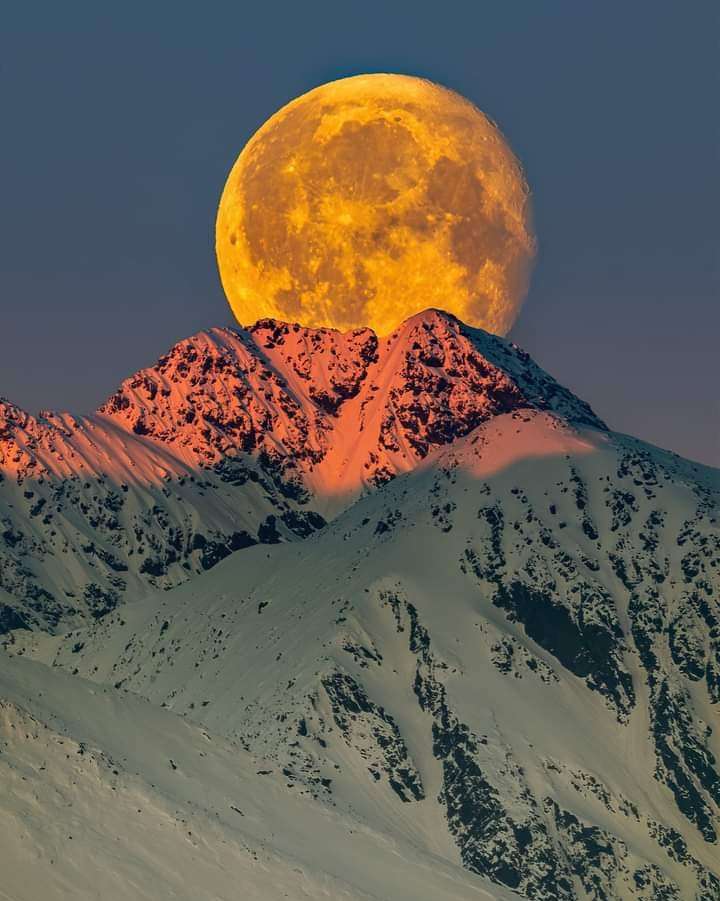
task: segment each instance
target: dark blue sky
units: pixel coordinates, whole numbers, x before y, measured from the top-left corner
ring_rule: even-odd
[[[28,2],[4,6],[0,28],[0,392],[34,412],[43,406],[85,412],[102,400],[125,375],[151,362],[176,340],[201,328],[233,322],[218,281],[212,250],[215,208],[227,172],[246,140],[269,115],[291,98],[326,80],[363,72],[388,71],[422,75],[458,90],[498,122],[526,169],[533,192],[540,253],[529,297],[512,336],[560,380],[589,401],[613,427],[706,462],[720,465],[720,324],[718,78],[719,13],[715,1],[485,2],[240,3]]]

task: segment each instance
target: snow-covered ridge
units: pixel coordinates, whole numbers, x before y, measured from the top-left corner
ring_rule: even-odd
[[[257,771],[286,777],[288,792],[301,794],[445,860],[535,901],[716,900],[720,894],[717,850],[720,833],[720,632],[720,475],[618,435],[561,423],[553,413],[500,414],[430,455],[420,466],[367,494],[305,542],[250,548],[182,586],[126,605],[87,628],[58,637],[14,632],[9,651],[136,695],[241,746],[258,760]],[[379,897],[403,898],[395,889]],[[435,901],[431,888],[418,896]]]
[[[457,899],[514,894],[538,901],[719,901],[720,815],[720,474],[606,429],[591,410],[505,341],[467,328],[447,315],[428,310],[382,341],[366,330],[345,334],[263,321],[247,331],[214,330],[180,343],[154,366],[130,378],[93,417],[28,416],[8,403],[0,408],[4,478],[0,485],[0,622],[6,654],[30,659],[0,661],[1,829],[11,835],[16,896],[44,894],[58,872],[71,898],[89,898],[98,879],[111,900],[125,898],[139,867],[151,897],[169,887],[181,897],[217,897],[236,881],[249,898]],[[184,867],[168,876],[168,862],[180,854]]]
[[[302,538],[316,530],[361,494],[416,466],[436,449],[447,445],[497,415],[546,410],[564,421],[604,429],[593,412],[507,341],[467,327],[448,314],[430,310],[412,317],[390,336],[379,339],[368,328],[345,333],[265,320],[246,330],[212,329],[179,342],[153,366],[131,375],[94,415],[83,417],[45,412],[34,418],[9,402],[0,401],[0,590],[0,627],[19,621],[52,629],[87,615],[98,616],[113,608],[129,590],[136,596],[153,586],[171,587],[230,553],[253,544]]]
[[[588,406],[556,382],[516,346],[500,338],[465,326],[449,314],[432,310],[413,316],[391,335],[380,340],[368,328],[346,333],[263,320],[246,330],[215,328],[179,342],[153,366],[133,374],[91,417],[45,412],[35,417],[0,399],[1,469],[18,476],[90,474],[123,477],[141,445],[172,447],[175,467],[209,465],[229,455],[266,454],[280,467],[314,472],[337,440],[352,431],[354,442],[369,429],[367,442],[385,449],[384,465],[408,467],[396,461],[396,455],[422,458],[431,447],[446,444],[496,414],[524,408],[554,411],[565,420],[605,428]],[[378,469],[363,459],[364,472],[341,475],[352,483],[377,477]],[[127,452],[115,457],[111,449],[128,435],[136,437]],[[155,481],[158,473],[142,466],[135,477]],[[356,399],[352,416],[346,414],[350,401]]]

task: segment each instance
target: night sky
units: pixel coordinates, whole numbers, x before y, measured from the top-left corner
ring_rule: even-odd
[[[511,336],[554,376],[588,401],[611,426],[701,461],[720,466],[720,206],[717,49],[720,30],[717,2],[536,2],[498,2],[216,3],[71,3],[6,3],[0,24],[0,393],[33,412],[45,407],[86,413],[104,399],[121,379],[154,360],[177,340],[202,328],[233,323],[214,265],[213,230],[216,205],[228,171],[248,137],[281,105],[319,83],[362,72],[385,71],[425,76],[463,93],[497,122],[523,163],[533,192],[539,256],[528,300]]]

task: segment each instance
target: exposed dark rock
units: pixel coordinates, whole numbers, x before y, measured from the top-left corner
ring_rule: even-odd
[[[384,775],[390,786],[402,801],[407,802],[421,800],[425,795],[420,775],[410,757],[406,744],[392,716],[368,697],[364,689],[347,673],[336,671],[324,677],[322,683],[331,705],[335,722],[348,744],[357,749],[367,763],[370,774],[377,780]]]

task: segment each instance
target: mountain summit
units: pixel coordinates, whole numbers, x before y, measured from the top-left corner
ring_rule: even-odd
[[[225,897],[240,883],[248,898],[340,897],[400,901],[523,897],[540,901],[718,901],[720,825],[720,473],[609,430],[584,403],[542,371],[517,347],[432,310],[409,320],[386,339],[364,329],[344,334],[263,320],[248,330],[212,330],[179,343],[154,366],[129,378],[93,416],[27,415],[8,403],[2,406],[1,619],[7,656],[0,660],[0,780],[0,818],[8,821],[9,855],[39,857],[30,882],[39,898],[59,878],[75,897],[92,897],[86,882],[113,899],[164,897],[170,882],[178,898]],[[68,783],[81,806],[81,817],[64,801]],[[54,852],[68,833],[74,837],[65,856]]]
[[[246,330],[212,329],[179,342],[153,366],[131,375],[93,415],[83,417],[45,412],[35,418],[6,401],[0,401],[0,511],[3,527],[0,543],[0,621],[53,628],[89,615],[96,618],[114,607],[128,591],[135,597],[151,586],[171,587],[244,546],[306,537],[364,493],[417,466],[431,454],[497,416],[521,417],[546,412],[558,422],[605,430],[590,408],[544,372],[517,345],[464,325],[449,314],[430,309],[409,319],[389,337],[380,339],[367,328],[346,333],[264,320]]]

